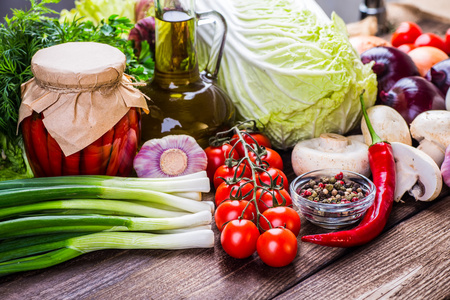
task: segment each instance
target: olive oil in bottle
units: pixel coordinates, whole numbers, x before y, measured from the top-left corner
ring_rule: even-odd
[[[155,61],[155,74],[153,80],[146,86],[142,88],[143,92],[150,97],[149,105],[150,115],[142,115],[142,142],[172,134],[187,134],[193,136],[202,147],[207,147],[209,138],[219,131],[227,129],[234,120],[234,107],[228,96],[215,84],[214,79],[208,77],[206,72],[199,72],[196,48],[196,18],[183,11],[175,10],[163,11],[155,16],[156,21],[155,28],[156,32]]]

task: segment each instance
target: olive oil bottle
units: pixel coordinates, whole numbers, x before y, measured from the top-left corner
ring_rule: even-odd
[[[196,30],[197,22],[196,15],[193,9],[193,0],[190,5],[187,9],[185,3],[174,3],[170,1],[171,7],[165,7],[162,2],[157,0],[155,4],[156,11],[155,38],[155,76],[142,90],[151,99],[149,102],[150,114],[142,116],[142,143],[150,139],[173,134],[187,134],[193,136],[202,147],[207,147],[209,138],[219,131],[229,128],[234,120],[234,107],[227,94],[215,84],[215,78],[206,71],[200,72],[199,69],[196,48]]]

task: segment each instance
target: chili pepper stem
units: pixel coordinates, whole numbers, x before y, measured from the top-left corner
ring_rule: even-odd
[[[377,143],[382,142],[382,139],[378,136],[373,127],[368,116],[365,106],[364,101],[363,94],[364,96],[364,89],[363,91],[360,95],[360,101],[363,115],[369,131],[370,135],[371,135],[372,145]]]

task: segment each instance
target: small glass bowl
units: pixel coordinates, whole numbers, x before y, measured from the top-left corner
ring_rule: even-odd
[[[355,172],[335,169],[321,169],[308,172],[299,176],[291,183],[290,188],[291,196],[294,203],[307,220],[323,228],[330,229],[337,229],[351,225],[359,221],[368,209],[373,204],[375,197],[376,187],[369,179],[362,175]],[[346,181],[353,181],[360,184],[366,195],[365,197],[353,202],[340,204],[320,203],[309,200],[299,195],[296,191],[311,180],[318,181],[320,178],[333,176],[342,172]]]

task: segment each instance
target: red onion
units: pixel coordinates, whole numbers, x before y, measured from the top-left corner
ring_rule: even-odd
[[[380,93],[383,91],[387,91],[400,79],[406,77],[419,75],[419,71],[409,55],[404,52],[393,47],[380,46],[369,49],[361,54],[361,61],[365,64],[369,63],[373,61],[375,62],[372,69],[377,76],[379,97],[378,98],[378,104],[380,101]]]
[[[430,110],[445,110],[445,104],[444,97],[436,86],[422,77],[418,76],[414,76],[403,78],[396,82],[388,92],[381,91],[380,94],[381,102],[386,105],[393,107],[395,109],[401,114],[408,124],[412,122],[416,116],[425,111]]]
[[[446,150],[444,160],[441,166],[441,173],[444,181],[446,185],[450,187],[450,145],[449,145]]]
[[[445,95],[446,95],[448,90],[450,86],[450,75],[449,77],[450,69],[450,59],[447,59],[442,61],[435,64],[425,76],[425,78],[431,82],[436,86],[438,87],[441,92]]]
[[[135,44],[135,48],[138,52],[138,56],[141,49],[141,41],[147,41],[150,47],[151,52],[154,53],[155,47],[155,21],[154,17],[147,17],[140,20],[136,23],[134,28],[131,29],[129,35],[128,40],[134,40]]]

